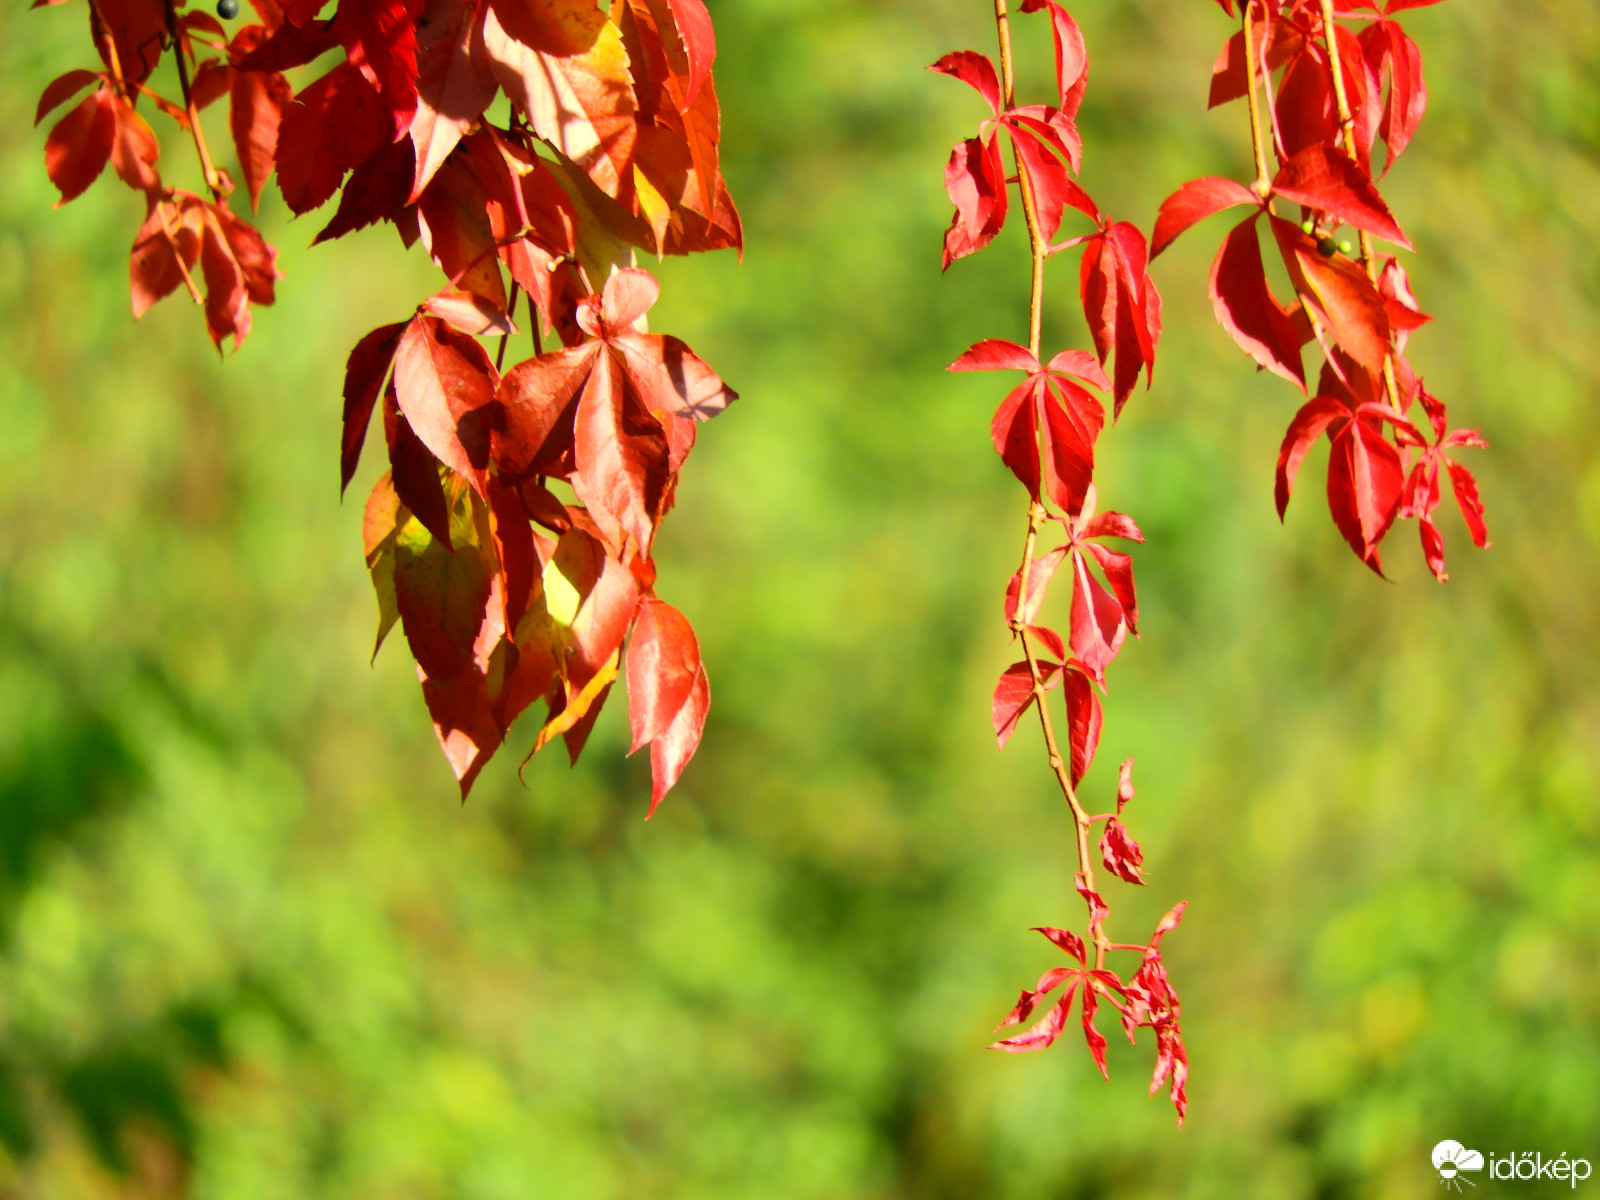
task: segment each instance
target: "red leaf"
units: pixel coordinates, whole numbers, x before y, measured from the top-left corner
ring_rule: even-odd
[[[1276,195],[1338,218],[1364,230],[1395,242],[1409,249],[1410,245],[1365,171],[1344,152],[1325,143],[1307,147],[1283,165],[1271,184]]]
[[[1035,700],[1031,673],[1026,660],[1010,665],[1002,674],[996,686],[991,706],[992,720],[999,747],[1003,749],[1014,732],[1019,721]],[[1054,676],[1060,668],[1060,664],[1044,660],[1038,660],[1040,675],[1047,689],[1055,686]]]
[[[1484,519],[1484,508],[1477,489],[1476,481],[1469,471],[1452,461],[1447,460],[1446,464],[1454,495],[1475,545],[1486,549],[1490,544]]]
[[[52,128],[45,145],[45,159],[48,176],[61,193],[57,208],[84,192],[101,173],[110,157],[117,130],[114,94],[109,88],[102,87],[85,98]]]
[[[494,99],[497,89],[483,37],[483,10],[478,0],[430,0],[417,27],[417,106],[408,131],[415,148],[415,172],[408,199],[417,199],[447,156]]]
[[[486,408],[494,400],[499,380],[481,344],[433,317],[420,315],[408,323],[399,341],[394,363],[394,377],[399,406],[421,440],[439,460],[465,478],[482,494],[488,459],[491,411]]]
[[[990,338],[973,345],[949,366],[948,370],[962,372],[1014,369],[1035,372],[1040,370],[1038,359],[1027,349],[1013,342]]]
[[[640,603],[626,657],[631,741],[630,753],[664,735],[688,699],[702,668],[698,643],[689,622],[676,609],[654,598],[647,598]]]
[[[462,333],[477,336],[499,335],[503,336],[518,333],[517,328],[506,311],[476,293],[455,289],[437,293],[423,302],[425,309]]]
[[[454,548],[450,534],[449,509],[439,474],[440,463],[421,441],[399,409],[395,397],[393,376],[384,393],[383,410],[386,442],[389,452],[393,487],[401,502],[414,514],[425,529],[448,548]]]
[[[260,196],[274,169],[280,125],[285,111],[293,102],[292,90],[286,78],[278,72],[236,69],[233,74],[230,92],[230,129],[253,210],[258,209]],[[250,44],[246,39],[247,30],[241,30],[234,40],[235,48]]]
[[[1399,449],[1384,435],[1380,420],[1363,415],[1348,420],[1333,430],[1327,487],[1329,504],[1335,523],[1356,554],[1375,572],[1382,573],[1376,549],[1397,515],[1404,479],[1404,469]]]
[[[984,248],[1004,226],[1008,203],[1006,179],[998,138],[991,137],[987,143],[972,138],[956,144],[945,171],[946,189],[957,211],[946,233],[943,266],[947,270],[951,263]]]
[[[471,539],[460,535],[471,526],[470,505],[464,518],[452,518],[455,551],[418,525],[402,529],[395,545],[395,588],[403,629],[420,669],[430,678],[448,681],[473,663],[474,649],[484,624],[491,590],[491,571]]]
[[[600,353],[578,399],[574,429],[577,472],[571,482],[614,550],[621,553],[624,535],[631,539],[639,553],[648,554],[669,475],[668,450],[662,426],[623,386],[623,374],[610,353]]]
[[[1106,869],[1129,883],[1141,885],[1145,883],[1141,872],[1142,852],[1118,818],[1113,816],[1108,819],[1100,843],[1102,859]]]
[[[1300,466],[1314,443],[1334,421],[1348,418],[1349,411],[1345,405],[1332,397],[1320,396],[1311,399],[1299,410],[1288,429],[1281,445],[1276,474],[1275,499],[1280,521],[1284,518],[1295,478]]]
[[[1052,927],[1032,927],[1031,931],[1039,932],[1053,944],[1078,961],[1081,966],[1086,966],[1086,947],[1082,938],[1074,932]],[[1042,979],[1037,992],[1049,990]]]
[[[1225,239],[1213,264],[1210,279],[1210,293],[1216,318],[1234,340],[1255,362],[1305,389],[1304,369],[1300,349],[1303,339],[1293,320],[1274,297],[1267,283],[1256,228],[1257,213],[1233,229]]]
[[[992,62],[985,56],[974,51],[967,50],[950,53],[930,65],[929,69],[958,79],[977,90],[997,116],[1001,113],[1000,82]]]
[[[46,115],[79,91],[102,78],[97,72],[79,69],[65,73],[51,82],[40,96],[36,110],[34,125],[38,125]]]
[[[1068,117],[1075,117],[1087,86],[1088,62],[1086,46],[1081,32],[1072,17],[1054,0],[1024,0],[1019,10],[1025,13],[1047,10],[1051,17],[1055,51],[1055,65],[1062,110]],[[1075,160],[1073,169],[1079,169]]]
[[[1100,738],[1103,716],[1100,702],[1087,675],[1070,663],[1063,674],[1068,723],[1070,755],[1070,772],[1074,787],[1080,781],[1092,762]]]
[[[343,389],[343,429],[341,445],[341,496],[355,473],[372,411],[384,388],[404,324],[397,323],[376,328],[361,338],[348,356]]]
[[[1069,1014],[1073,998],[1081,977],[1074,972],[1060,1000],[1053,1005],[1042,1019],[1025,1033],[993,1043],[989,1048],[1001,1049],[1011,1053],[1023,1052],[1046,1048],[1058,1038]]]
[[[1261,199],[1250,189],[1232,180],[1216,177],[1203,177],[1186,183],[1162,203],[1152,237],[1151,258],[1157,256],[1181,234],[1200,221],[1226,208],[1241,204],[1257,206]]]
[[[698,747],[710,703],[709,682],[702,666],[696,675],[688,698],[663,734],[651,742],[652,799],[647,818],[653,814],[661,800],[676,783]]]
[[[1271,225],[1292,280],[1302,295],[1314,306],[1338,346],[1374,377],[1381,374],[1383,361],[1389,350],[1390,327],[1383,299],[1359,264],[1341,255],[1325,259],[1299,227],[1273,216]]]
[[[1085,986],[1082,992],[1081,1022],[1086,1042],[1092,1057],[1104,1077],[1109,1079],[1105,1057],[1107,1042],[1094,1025],[1093,1020],[1097,1009],[1098,999],[1094,988]]]
[[[298,215],[318,207],[334,194],[347,171],[369,158],[386,143],[387,118],[381,108],[377,92],[355,67],[346,61],[301,91],[283,112],[274,153],[280,188],[290,211]]]

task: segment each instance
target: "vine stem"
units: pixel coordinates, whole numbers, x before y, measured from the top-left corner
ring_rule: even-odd
[[[222,178],[212,161],[204,137],[199,111],[192,97],[187,64],[185,58],[185,42],[179,30],[174,0],[164,0],[165,21],[168,34],[173,44],[179,83],[190,130],[205,182],[217,202],[225,201],[228,190],[222,186]]]
[[[1047,690],[1024,616],[1028,581],[1036,555],[1038,535],[1049,514],[1041,500],[1032,500],[1020,571],[1017,613],[1009,624],[1014,635],[1020,640],[1032,684],[1034,705],[1038,713],[1050,765],[1074,819],[1081,884],[1089,891],[1095,891],[1093,860],[1090,847],[1091,818],[1079,800],[1053,728],[1047,702]],[[1032,269],[1029,321],[1029,347],[1036,359],[1041,356],[1044,270],[1049,251],[1041,229],[1036,195],[1031,179],[1013,140],[1013,151],[1029,241]],[[1007,0],[993,0],[999,45],[1004,108],[1008,110],[1014,105],[1014,74]],[[1095,947],[1096,969],[1103,968],[1105,956],[1111,946],[1095,908],[1091,902],[1089,933]]]
[[[1324,36],[1327,43],[1335,96],[1345,148],[1351,159],[1359,161],[1355,132],[1355,122],[1343,75],[1333,0],[1320,0]],[[1391,407],[1403,413],[1392,352],[1386,352],[1383,364],[1385,388]],[[1376,284],[1379,277],[1372,239],[1366,230],[1358,230],[1361,263],[1369,278]]]
[[[1252,5],[1251,0],[1246,0],[1242,7],[1242,33],[1244,41],[1244,56],[1247,75],[1247,92],[1253,152],[1257,175],[1254,189],[1264,197],[1270,189],[1270,179],[1260,117],[1260,107],[1256,91],[1256,56],[1253,38],[1251,14]]]

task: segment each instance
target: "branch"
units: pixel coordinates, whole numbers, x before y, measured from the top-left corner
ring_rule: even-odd
[[[1093,861],[1090,848],[1091,819],[1077,797],[1067,764],[1061,753],[1049,713],[1046,687],[1023,615],[1027,583],[1036,552],[1038,534],[1049,513],[1040,499],[1031,501],[1021,568],[1018,612],[1009,625],[1021,643],[1028,668],[1049,762],[1074,819],[1080,872],[1086,886],[1095,891]],[[1049,249],[1041,230],[1033,184],[1013,138],[1013,149],[1033,265],[1029,319],[1030,349],[1036,358],[1040,357],[1043,301],[1043,273]],[[1014,76],[1007,0],[994,0],[999,45],[1004,105],[1007,110],[1014,104]],[[1091,904],[1090,937],[1096,948],[1096,968],[1102,967],[1109,943]]]
[[[188,116],[190,129],[205,182],[215,201],[224,202],[231,189],[225,178],[212,163],[202,130],[199,111],[192,98],[187,64],[185,58],[186,42],[179,29],[174,0],[164,0],[165,19],[168,35],[173,44],[183,103]]]

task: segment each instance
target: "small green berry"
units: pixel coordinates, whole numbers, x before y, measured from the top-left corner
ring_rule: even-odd
[[[239,0],[217,0],[216,9],[218,16],[224,20],[231,20],[237,17],[240,11]]]
[[[1339,247],[1333,238],[1324,235],[1317,243],[1318,252],[1324,257],[1331,257],[1338,251]]]
[[[1315,233],[1316,224],[1314,219],[1308,218],[1301,223],[1302,231],[1309,236]]]
[[[1348,257],[1354,257],[1354,247],[1351,241],[1344,239],[1339,242],[1339,249],[1341,253]]]

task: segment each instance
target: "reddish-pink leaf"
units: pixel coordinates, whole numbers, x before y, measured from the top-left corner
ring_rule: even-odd
[[[948,367],[949,371],[964,372],[1014,369],[1036,373],[1041,367],[1036,357],[1024,347],[1002,339],[990,338],[973,345]]]
[[[117,124],[113,91],[103,87],[90,94],[53,127],[44,147],[47,174],[61,194],[57,207],[81,195],[102,172],[111,155]]]
[[[984,247],[996,236],[1004,224],[1008,203],[1006,177],[998,138],[992,137],[986,143],[975,137],[956,144],[946,168],[945,185],[956,210],[951,226],[946,231],[943,267]]]
[[[230,93],[230,129],[253,210],[258,208],[260,196],[274,169],[280,128],[284,113],[293,102],[292,89],[281,73],[234,70]]]
[[[434,317],[421,315],[410,321],[400,339],[393,367],[398,404],[420,439],[439,460],[470,481],[481,495],[488,463],[491,411],[486,408],[494,400],[499,380],[482,345]]]
[[[36,110],[34,125],[37,126],[45,116],[85,87],[102,78],[98,73],[89,70],[77,69],[63,74],[51,82],[40,96]]]
[[[1266,279],[1256,228],[1256,216],[1252,216],[1229,232],[1214,261],[1210,278],[1210,294],[1217,320],[1241,348],[1259,364],[1304,389],[1306,385],[1300,348],[1304,341],[1294,321],[1272,295]]]
[[[346,173],[386,145],[389,119],[381,106],[377,92],[355,67],[346,61],[301,91],[283,112],[276,141],[275,162],[284,199],[291,211],[298,215],[318,207],[333,195]]]
[[[993,1043],[989,1048],[1001,1049],[1011,1053],[1023,1052],[1046,1048],[1058,1038],[1069,1014],[1073,998],[1081,977],[1075,974],[1068,983],[1061,999],[1052,1006],[1038,1023],[1024,1033]]]
[[[1284,518],[1295,478],[1300,466],[1314,443],[1334,421],[1348,418],[1349,411],[1344,404],[1331,397],[1321,396],[1311,399],[1298,411],[1287,431],[1281,445],[1276,472],[1275,499],[1280,521]]]
[[[1273,190],[1276,195],[1330,215],[1366,231],[1395,242],[1409,249],[1410,245],[1364,169],[1341,150],[1324,143],[1307,147],[1283,165],[1272,182]]]
[[[687,619],[671,606],[651,597],[640,602],[626,657],[631,742],[630,754],[664,734],[688,699],[702,668],[697,639]]]
[[[1103,716],[1100,702],[1087,675],[1081,669],[1068,669],[1063,672],[1065,698],[1067,711],[1070,755],[1070,772],[1074,786],[1080,781],[1092,762],[1100,738]]]
[[[423,302],[426,310],[462,333],[477,336],[510,335],[518,332],[516,325],[504,310],[476,293],[455,289],[437,293]]]
[[[661,424],[623,387],[623,375],[610,353],[601,352],[594,360],[594,366],[579,398],[574,425],[577,473],[571,482],[614,550],[621,554],[624,535],[630,538],[640,553],[648,554],[669,474],[668,449]]]
[[[1106,869],[1129,883],[1141,885],[1145,882],[1142,876],[1142,852],[1119,819],[1115,816],[1108,818],[1100,843],[1102,859]]]
[[[709,681],[702,666],[697,673],[688,698],[661,736],[651,742],[652,799],[647,818],[654,813],[661,800],[676,783],[698,747],[710,703]]]
[[[1045,10],[1050,13],[1055,50],[1055,65],[1062,110],[1068,117],[1075,117],[1087,86],[1088,60],[1084,38],[1076,23],[1061,5],[1052,0],[1025,0],[1020,7],[1021,12],[1030,13]]]
[[[1082,938],[1073,932],[1053,927],[1032,927],[1031,931],[1041,933],[1053,944],[1078,961],[1081,966],[1087,965],[1085,944]],[[1038,991],[1042,992],[1049,990],[1042,979]]]
[[[1484,517],[1484,509],[1474,477],[1467,469],[1447,460],[1446,465],[1454,495],[1475,545],[1482,549],[1490,546]]]
[[[1019,721],[1035,700],[1031,673],[1026,660],[1010,665],[1002,674],[996,686],[992,702],[992,721],[999,746],[1002,750],[1014,732]],[[1055,677],[1061,664],[1040,659],[1038,663],[1041,677],[1047,689],[1055,686]]]
[[[1292,280],[1301,294],[1307,297],[1329,330],[1335,343],[1372,376],[1381,376],[1383,361],[1390,349],[1390,329],[1384,301],[1359,263],[1339,255],[1326,259],[1299,227],[1273,216],[1271,226]]]
[[[348,357],[343,388],[343,430],[341,444],[341,495],[353,478],[373,409],[384,388],[404,324],[396,323],[374,329],[359,340]]]
[[[1086,1042],[1092,1057],[1104,1078],[1109,1078],[1105,1058],[1107,1043],[1092,1022],[1097,1010],[1098,999],[1094,988],[1086,986],[1082,991],[1081,1014],[1081,1022]]]
[[[997,116],[1001,110],[1000,82],[992,62],[985,56],[976,51],[957,51],[946,55],[927,68],[963,81],[979,92]]]
[[[1241,204],[1259,205],[1260,199],[1252,190],[1230,179],[1215,177],[1203,177],[1186,183],[1162,203],[1152,237],[1151,258],[1157,256],[1181,234],[1200,221],[1226,208]]]
[[[408,131],[415,148],[415,172],[408,197],[413,200],[420,196],[444,160],[494,99],[497,89],[483,35],[482,5],[476,0],[429,0],[419,21],[416,42],[416,109]]]

